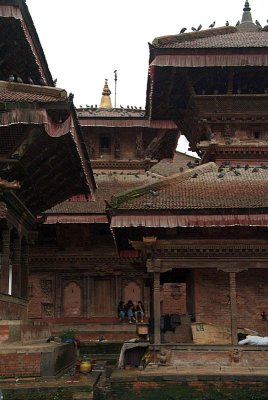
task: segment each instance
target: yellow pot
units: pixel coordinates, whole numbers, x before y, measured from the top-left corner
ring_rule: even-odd
[[[92,366],[91,362],[87,361],[82,361],[80,365],[80,372],[83,373],[87,373],[91,372]]]

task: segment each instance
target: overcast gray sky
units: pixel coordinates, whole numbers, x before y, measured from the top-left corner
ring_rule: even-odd
[[[53,78],[57,78],[57,86],[64,88],[69,92],[74,93],[74,102],[76,106],[99,105],[105,78],[107,78],[112,93],[111,97],[114,104],[114,70],[118,70],[117,93],[117,106],[122,105],[145,106],[146,86],[148,71],[148,59],[149,55],[148,42],[152,42],[155,37],[171,34],[177,34],[182,27],[187,27],[190,32],[192,26],[197,27],[200,23],[205,30],[215,20],[217,26],[224,26],[227,19],[233,25],[241,19],[245,0],[144,0],[129,1],[125,0],[62,0],[26,0],[36,28],[52,74]],[[268,0],[250,0],[254,22],[256,19],[265,26],[268,16]]]

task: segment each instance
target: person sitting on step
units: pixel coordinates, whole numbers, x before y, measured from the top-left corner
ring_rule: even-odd
[[[138,301],[137,305],[136,305],[134,310],[135,316],[136,321],[138,322],[138,318],[140,317],[140,322],[143,323],[143,319],[145,315],[145,311],[143,303],[140,301]]]
[[[117,309],[118,317],[120,321],[124,321],[126,314],[126,310],[124,304],[125,303],[121,300],[118,305]]]
[[[126,307],[128,319],[129,323],[135,322],[134,313],[134,305],[132,300],[128,300],[128,301],[125,307]]]

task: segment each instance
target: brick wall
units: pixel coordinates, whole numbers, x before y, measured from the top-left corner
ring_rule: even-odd
[[[0,375],[5,376],[16,376],[20,377],[33,376],[40,376],[40,369],[41,353],[36,352],[32,352],[26,353],[27,352],[16,353],[12,353],[4,354],[1,351],[0,358]]]
[[[13,320],[24,319],[26,318],[27,310],[27,305],[26,301],[16,298],[2,294],[0,294],[0,319],[3,320]]]
[[[28,317],[31,318],[41,318],[45,316],[44,311],[42,307],[42,304],[53,304],[53,293],[49,294],[44,292],[41,287],[40,282],[43,279],[52,279],[53,285],[54,283],[54,278],[52,274],[49,277],[49,278],[45,275],[31,274],[29,277],[29,284],[32,289],[31,297],[29,298],[28,309]]]
[[[230,326],[230,306],[229,283],[229,278],[228,274],[221,271],[209,270],[195,270],[195,299],[196,321],[201,322],[206,322],[228,326]],[[265,283],[268,279],[268,270],[252,270],[241,272],[236,275],[237,289],[238,326],[252,329],[257,331],[261,335],[268,335],[268,322],[262,321],[261,316],[262,311],[268,312],[268,287]]]
[[[180,283],[176,284],[172,283],[165,283],[161,288],[161,314],[171,314],[175,313],[180,314],[186,314],[186,287],[185,283]]]

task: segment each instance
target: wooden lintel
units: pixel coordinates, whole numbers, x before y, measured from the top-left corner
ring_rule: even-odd
[[[248,261],[248,258],[244,260],[243,259],[235,260],[224,260],[210,259],[206,260],[198,258],[194,259],[183,259],[161,259],[161,272],[167,269],[201,269],[206,268],[210,269],[225,270],[229,272],[235,270],[235,269],[239,270],[258,269],[268,269],[268,262],[267,258],[260,260],[260,259],[252,261]]]

